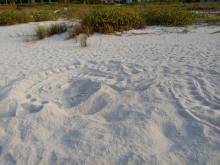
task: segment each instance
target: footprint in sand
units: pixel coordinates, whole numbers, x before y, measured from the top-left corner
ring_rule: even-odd
[[[43,109],[43,105],[36,105],[28,103],[23,103],[22,105],[21,103],[21,107],[26,111],[27,114],[27,112],[30,113],[35,113],[39,112]]]
[[[82,102],[86,101],[87,99],[101,88],[101,84],[100,82],[96,82],[89,79],[76,79],[71,82],[69,88],[64,91],[63,101],[64,103],[64,107],[66,108],[70,108],[74,107],[78,105]]]
[[[17,103],[14,99],[11,99],[7,97],[9,96],[12,89],[13,85],[15,81],[12,81],[6,85],[2,85],[1,83],[0,92],[0,118],[3,117],[3,118],[6,117],[14,117],[16,113]]]
[[[103,109],[107,106],[108,102],[103,96],[99,96],[101,97],[98,97],[95,101],[88,114],[91,115],[97,113]]]

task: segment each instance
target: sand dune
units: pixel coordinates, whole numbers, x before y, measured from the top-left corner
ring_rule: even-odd
[[[39,41],[31,42],[26,42],[25,37],[32,35],[37,23],[28,24],[0,27],[0,164],[115,164],[147,164],[151,165],[166,164],[207,164],[218,165],[220,161],[220,45],[220,34],[210,34],[220,29],[218,26],[189,26],[189,33],[182,33],[182,28],[149,27],[143,30],[134,30],[118,35],[105,35],[95,34],[88,39],[88,47],[82,48],[75,40],[66,40],[66,34],[59,35]]]

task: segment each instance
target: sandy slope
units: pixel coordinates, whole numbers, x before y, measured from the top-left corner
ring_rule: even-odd
[[[217,165],[220,161],[220,34],[209,34],[220,29],[220,27],[210,26],[189,27],[190,33],[181,33],[182,28],[172,28],[150,27],[145,30],[131,31],[120,36],[94,35],[88,39],[88,48],[80,48],[79,44],[72,40],[66,40],[66,34],[55,36],[38,42],[25,42],[24,38],[34,33],[35,23],[21,25],[0,27],[0,164],[69,164],[147,164],[151,165],[158,164],[206,164]]]

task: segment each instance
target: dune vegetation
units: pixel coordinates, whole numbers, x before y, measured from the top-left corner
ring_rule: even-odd
[[[67,25],[62,23],[58,24],[58,23],[56,24],[51,24],[50,26],[46,27],[42,26],[38,26],[35,31],[36,33],[36,38],[38,39],[42,39],[46,37],[49,37],[53,35],[62,33],[67,31]]]
[[[178,3],[172,4],[150,4],[146,3],[142,4],[116,5],[110,5],[98,4],[94,5],[86,4],[55,4],[36,4],[20,5],[16,8],[8,9],[0,9],[0,25],[8,25],[31,22],[47,21],[52,20],[56,20],[60,18],[72,21],[75,20],[80,20],[82,25],[77,31],[73,30],[72,33],[73,37],[75,33],[94,33],[92,32],[109,33],[120,31],[142,28],[148,25],[175,26],[184,26],[200,22],[215,23],[219,23],[219,15],[210,15],[210,13],[202,13],[194,12],[195,10],[214,11],[220,11],[220,6],[218,3],[198,4],[199,3],[185,4]]]

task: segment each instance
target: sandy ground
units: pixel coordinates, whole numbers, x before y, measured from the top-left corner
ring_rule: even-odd
[[[58,35],[40,41],[26,42],[25,38],[33,35],[36,23],[0,27],[0,165],[15,164],[21,165],[32,164],[61,164],[84,164],[99,165],[103,164],[172,165],[186,165],[202,164],[219,165],[220,161],[220,33],[216,34],[210,33],[220,30],[219,26],[189,26],[189,33],[183,33],[181,28],[148,27],[144,30],[136,30],[125,33],[120,36],[95,34],[88,39],[88,47],[82,49],[77,41],[71,40],[66,40],[66,34]]]

